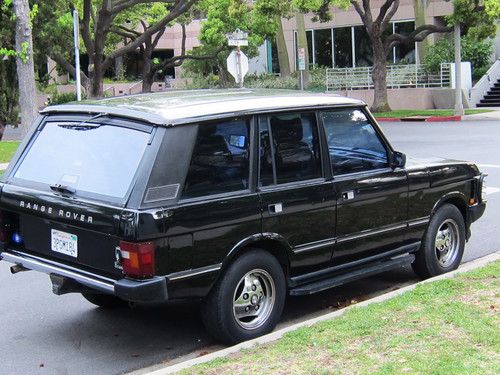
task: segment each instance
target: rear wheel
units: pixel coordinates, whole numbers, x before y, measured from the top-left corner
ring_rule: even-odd
[[[282,268],[276,258],[267,252],[256,248],[244,254],[231,264],[205,300],[202,306],[202,318],[207,329],[214,337],[227,344],[232,344],[254,338],[272,331],[280,319],[284,304],[286,291],[285,279]]]
[[[416,255],[416,259],[412,265],[414,270],[420,277],[425,278],[431,277],[454,270],[459,266],[463,255],[465,244],[465,225],[463,217],[461,213],[456,206],[449,204],[445,204],[437,210],[430,220],[428,227],[424,235],[420,251]]]
[[[107,309],[111,309],[125,307],[129,304],[127,302],[115,296],[106,294],[102,294],[86,292],[81,292],[82,296],[89,302],[97,306]]]

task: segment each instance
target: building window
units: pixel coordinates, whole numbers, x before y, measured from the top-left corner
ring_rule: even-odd
[[[334,28],[334,35],[335,67],[338,68],[352,67],[352,46],[351,31],[351,27],[345,27],[341,28]]]
[[[333,67],[332,54],[332,36],[331,29],[314,30],[315,61],[315,65],[323,67]]]
[[[355,51],[355,67],[372,66],[373,64],[373,52],[371,42],[364,26],[355,26],[354,29]]]
[[[397,63],[415,64],[415,42],[408,45],[402,44],[397,45],[394,49],[394,62]],[[415,24],[413,20],[408,22],[394,22],[394,33],[397,33],[406,36],[415,30]]]

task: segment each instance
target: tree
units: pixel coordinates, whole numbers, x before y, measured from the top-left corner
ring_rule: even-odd
[[[96,0],[81,0],[76,3],[80,18],[79,22],[83,50],[88,54],[89,62],[89,69],[88,76],[82,73],[82,84],[86,86],[88,97],[97,98],[103,96],[103,80],[105,72],[114,64],[116,58],[123,56],[138,49],[150,38],[162,30],[170,23],[187,13],[198,0],[183,1],[179,0]],[[146,5],[151,7],[160,2],[165,5],[167,11],[156,23],[147,25],[146,29],[127,43],[120,43],[123,37],[113,33],[123,25],[123,15],[127,12],[133,12],[134,8]],[[71,56],[58,48],[57,43],[47,46],[47,54],[64,69],[75,77],[75,71]],[[70,10],[74,6],[74,2],[66,0],[56,0],[55,3],[63,1],[68,9],[57,18],[57,28],[67,29],[70,19]],[[46,8],[53,5],[45,2]]]
[[[35,80],[32,33],[31,26],[31,15],[28,0],[12,0],[13,7],[16,21],[15,32],[16,68],[18,80],[19,94],[19,103],[21,122],[21,135],[25,136],[38,113],[37,102],[37,94]]]
[[[495,27],[495,21],[500,18],[498,0],[454,0],[455,11],[447,20],[449,25],[443,26],[425,24],[417,26],[413,32],[407,35],[383,33],[388,27],[390,21],[400,6],[400,0],[386,0],[382,3],[378,16],[373,14],[370,0],[349,0],[360,17],[371,41],[373,53],[373,69],[372,76],[374,87],[374,101],[371,109],[375,112],[386,111],[390,110],[387,94],[386,73],[387,56],[397,44],[411,44],[425,40],[431,33],[445,33],[454,30],[451,26],[457,22],[463,23],[468,30],[470,28],[481,35],[491,34]]]
[[[189,74],[193,76],[218,74],[218,84],[224,86],[229,83],[228,74],[225,67],[227,55],[219,52],[230,50],[226,35],[238,29],[249,32],[248,39],[248,46],[244,48],[244,53],[250,57],[256,56],[259,47],[266,39],[275,33],[275,23],[257,11],[257,7],[246,0],[203,0],[199,5],[199,10],[205,14],[205,19],[202,23],[199,39],[202,45],[191,52],[192,57],[198,57],[195,61],[191,61],[186,67]],[[212,57],[209,59],[201,59],[202,56]]]
[[[0,140],[6,124],[13,123],[17,123],[18,117],[18,88],[15,61],[15,45],[14,36],[15,22],[11,15],[11,9],[4,1],[0,6],[0,82],[2,83],[0,86]]]

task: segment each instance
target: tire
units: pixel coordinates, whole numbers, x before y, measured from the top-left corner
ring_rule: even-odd
[[[412,265],[414,272],[422,278],[427,278],[439,275],[457,269],[462,259],[466,240],[466,230],[463,216],[456,206],[449,204],[445,204],[438,209],[432,217],[423,238],[421,247]]]
[[[285,277],[281,266],[275,257],[262,249],[252,249],[239,257],[230,265],[203,302],[201,310],[203,322],[208,332],[219,341],[230,345],[257,337],[272,331],[280,319],[284,305],[286,292]]]
[[[109,309],[122,308],[127,306],[128,304],[127,302],[117,297],[112,295],[95,293],[85,292],[81,292],[82,296],[89,302],[97,306],[105,309]]]

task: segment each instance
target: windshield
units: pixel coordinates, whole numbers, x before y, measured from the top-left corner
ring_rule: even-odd
[[[118,198],[124,198],[130,186],[148,143],[150,137],[149,133],[129,128],[110,125],[48,122],[44,127],[25,156],[15,174],[15,178],[46,184],[53,186],[59,185],[77,193],[86,192]]]

